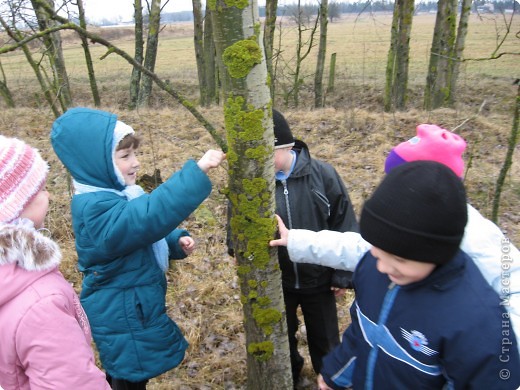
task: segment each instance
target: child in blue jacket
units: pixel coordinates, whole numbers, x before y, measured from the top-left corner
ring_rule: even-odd
[[[486,281],[473,261],[459,249],[467,219],[466,195],[461,180],[445,165],[431,161],[416,161],[398,166],[388,174],[365,204],[360,219],[361,235],[372,247],[359,261],[354,274],[354,285],[356,296],[351,308],[351,324],[344,333],[341,344],[325,357],[318,383],[321,390],[350,388],[359,389],[443,389],[517,389],[520,384],[520,363],[515,335],[507,325],[509,314],[501,304],[499,296]]]
[[[88,316],[102,364],[107,373],[107,378],[113,389],[145,389],[148,380],[175,367],[182,361],[188,344],[176,324],[167,316],[165,304],[166,284],[165,272],[168,268],[168,259],[182,259],[193,250],[194,242],[186,230],[176,227],[192,213],[211,192],[211,183],[207,175],[208,170],[216,167],[226,158],[222,151],[210,150],[197,162],[189,159],[182,168],[148,195],[135,183],[139,164],[135,154],[140,141],[131,127],[118,120],[116,114],[87,108],[72,108],[54,122],[51,134],[52,145],[59,158],[72,175],[75,192],[71,204],[72,218],[79,268],[84,275],[81,296],[81,302]]]

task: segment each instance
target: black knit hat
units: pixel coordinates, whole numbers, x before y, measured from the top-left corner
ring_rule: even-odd
[[[273,108],[273,121],[274,127],[275,145],[275,149],[291,147],[295,145],[295,141],[289,126],[286,120],[283,115],[279,112]]]
[[[404,164],[393,169],[382,181],[371,197],[365,202],[360,221],[361,236],[374,246],[394,255],[407,259],[441,265],[450,261],[456,254],[462,240],[467,219],[467,210],[465,190],[461,180],[447,167],[434,161],[417,161]]]

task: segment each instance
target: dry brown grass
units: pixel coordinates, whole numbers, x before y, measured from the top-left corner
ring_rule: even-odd
[[[168,311],[184,331],[190,345],[186,358],[179,367],[151,381],[149,389],[243,389],[246,372],[244,337],[238,285],[234,261],[226,254],[225,239],[225,197],[218,191],[225,187],[227,175],[225,165],[210,174],[215,186],[212,194],[204,203],[183,225],[189,229],[198,242],[198,250],[187,259],[178,262],[173,270],[169,270]],[[428,113],[412,111],[391,116],[363,109],[339,110],[329,108],[322,110],[289,110],[285,112],[296,136],[307,141],[314,156],[330,162],[336,167],[349,189],[355,209],[359,213],[363,201],[372,191],[382,176],[384,158],[392,146],[413,135],[415,124],[423,122]],[[156,165],[165,177],[179,168],[187,158],[198,158],[206,149],[216,147],[211,138],[186,110],[178,109],[155,109],[136,112],[130,112],[108,107],[118,113],[122,119],[136,128],[145,138],[141,160],[143,173],[152,173]],[[60,244],[65,255],[61,270],[79,292],[82,277],[75,267],[77,260],[70,223],[69,204],[70,198],[65,172],[50,148],[48,136],[52,118],[47,112],[30,109],[3,110],[0,117],[4,134],[19,137],[40,148],[44,157],[50,162],[49,189],[52,195],[52,202],[47,224]],[[491,114],[490,117],[480,117],[463,128],[460,133],[472,143],[478,142],[478,149],[473,151],[473,163],[466,180],[469,196],[475,206],[487,214],[496,176],[505,152],[504,144],[510,127],[510,118]],[[512,170],[507,180],[500,217],[500,225],[516,244],[520,243],[520,228],[518,222],[520,183],[518,178],[519,160],[517,152]],[[461,113],[450,110],[431,112],[431,121],[453,127],[462,121]],[[302,388],[312,388],[315,378],[309,363],[302,327],[301,350],[307,361],[304,373],[308,385]],[[341,328],[345,329],[349,321],[348,308],[353,296],[338,301]],[[222,123],[221,108],[213,108],[203,113],[215,123]]]
[[[493,66],[464,73],[460,101],[456,109],[443,109],[428,113],[421,110],[421,87],[410,86],[410,111],[386,115],[381,111],[384,60],[389,25],[366,18],[364,24],[348,25],[353,39],[343,39],[333,23],[332,39],[343,54],[343,76],[337,80],[336,92],[327,98],[331,107],[321,110],[279,108],[284,112],[296,136],[307,142],[313,155],[334,165],[347,185],[357,214],[383,175],[383,161],[391,147],[414,135],[416,124],[427,122],[454,128],[477,112],[482,102],[487,101],[481,114],[460,128],[459,133],[470,143],[465,159],[472,162],[465,181],[471,203],[485,215],[489,215],[496,178],[505,155],[507,139],[511,129],[513,104],[516,91],[502,70],[503,62],[493,71]],[[179,261],[169,273],[168,312],[182,328],[190,344],[186,358],[179,367],[151,381],[149,389],[242,389],[246,379],[244,336],[239,291],[234,262],[225,251],[225,198],[219,191],[226,186],[227,174],[225,165],[210,173],[215,188],[202,207],[183,224],[197,240],[198,250],[186,260]],[[128,67],[117,58],[97,64],[105,109],[115,112],[144,136],[141,173],[151,174],[157,166],[165,178],[181,167],[186,159],[200,157],[207,149],[217,147],[212,139],[190,114],[162,93],[155,92],[153,108],[131,112],[126,110]],[[77,259],[74,247],[69,208],[70,196],[66,172],[50,148],[49,133],[53,118],[47,109],[29,98],[36,89],[27,79],[27,73],[17,52],[1,60],[8,70],[8,80],[17,83],[16,96],[21,108],[0,110],[0,126],[2,134],[19,137],[42,150],[43,157],[50,162],[51,170],[48,181],[52,199],[47,225],[63,250],[62,272],[78,291],[81,287],[81,276],[76,267]],[[508,176],[502,197],[499,225],[515,244],[520,245],[519,206],[520,201],[519,156],[516,150],[512,170]],[[179,80],[180,89],[186,91],[188,96],[195,96],[194,67],[165,55],[164,62],[159,62],[159,73],[171,75],[172,82]],[[83,71],[78,59],[72,69],[76,103],[90,105]],[[184,30],[172,39],[165,39],[162,50],[176,42],[178,51],[187,57],[194,55],[185,46],[193,39]],[[301,352],[307,359],[304,371],[308,388],[313,388],[315,378],[310,367],[302,327],[301,332]],[[338,302],[341,329],[345,329],[349,321],[348,309],[352,294]],[[200,110],[217,128],[222,129],[222,107]],[[371,37],[359,35],[363,25],[377,27],[386,32],[376,43],[377,31]],[[72,39],[67,39],[68,58],[76,58],[79,49]],[[302,97],[304,107],[311,106],[312,90],[306,88]],[[417,60],[426,63],[424,48],[418,48]],[[130,47],[132,42],[122,37],[119,42]],[[358,44],[345,49],[348,42],[357,40]],[[518,67],[508,65],[513,76]],[[424,78],[419,73],[415,78],[423,83]]]

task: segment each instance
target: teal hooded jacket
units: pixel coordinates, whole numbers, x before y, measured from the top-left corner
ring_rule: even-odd
[[[79,267],[84,276],[81,294],[81,302],[87,314],[104,369],[114,378],[137,382],[152,378],[178,365],[182,360],[188,344],[177,326],[166,314],[165,299],[167,285],[165,276],[156,261],[152,247],[153,243],[166,237],[170,259],[186,257],[177,240],[188,232],[176,227],[191,214],[211,192],[211,181],[193,160],[188,160],[182,168],[152,192],[131,200],[112,191],[99,191],[74,195],[71,205],[72,220]],[[72,108],[54,122],[51,134],[51,142],[56,154],[78,183],[110,190],[122,191],[125,187],[118,181],[113,164],[113,136],[117,118],[115,114],[87,108]]]

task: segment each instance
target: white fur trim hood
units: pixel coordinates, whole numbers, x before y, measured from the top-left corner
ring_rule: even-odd
[[[27,224],[15,224],[0,224],[0,266],[3,265],[17,263],[19,267],[29,271],[43,271],[52,269],[60,264],[62,256],[59,247],[54,241],[37,231],[31,226]]]

